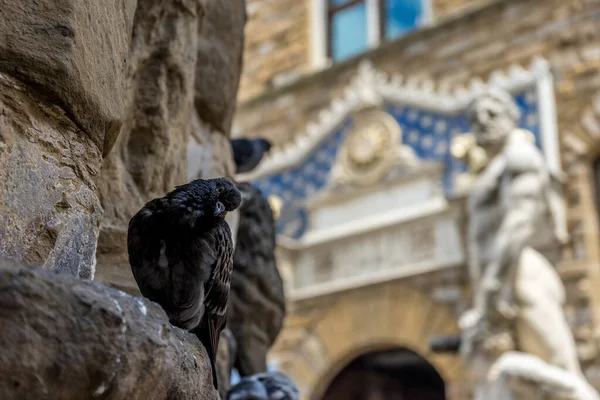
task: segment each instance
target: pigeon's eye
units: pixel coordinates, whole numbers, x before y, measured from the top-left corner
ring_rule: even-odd
[[[219,186],[218,188],[217,186],[216,193],[220,195],[221,194],[223,193],[224,189],[222,186]]]

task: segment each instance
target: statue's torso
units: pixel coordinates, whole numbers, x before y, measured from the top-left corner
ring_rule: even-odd
[[[475,261],[479,268],[484,268],[491,260],[498,232],[502,225],[504,218],[508,212],[514,211],[508,203],[503,199],[511,189],[511,179],[516,174],[507,163],[506,150],[490,160],[487,166],[476,180],[472,188],[469,200],[470,213],[469,226],[469,233],[471,241],[475,246]],[[534,234],[530,237],[525,245],[538,250],[543,251],[555,245],[555,222],[550,212],[550,206],[548,200],[548,193],[550,182],[549,173],[547,169],[542,168],[535,172],[538,176],[537,180],[540,186],[539,192],[529,196],[532,201],[536,202],[535,212],[530,215],[534,226]]]

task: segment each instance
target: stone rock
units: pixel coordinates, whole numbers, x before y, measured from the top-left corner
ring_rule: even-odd
[[[235,173],[235,169],[230,140],[228,136],[219,131],[211,129],[210,125],[201,121],[197,113],[194,113],[192,124],[192,135],[188,145],[188,181],[199,177],[208,178],[213,178],[223,176],[232,177]]]
[[[83,281],[38,268],[21,267],[0,262],[0,278],[3,283],[0,293],[0,309],[11,311],[0,313],[2,328],[0,343],[3,349],[11,349],[0,354],[0,391],[3,399],[88,399],[95,398],[155,400],[218,400],[219,396],[212,384],[211,368],[206,351],[196,337],[169,324],[167,316],[158,304],[111,289],[97,282]]]
[[[61,107],[69,118],[79,127],[79,135],[88,135],[98,149],[107,153],[118,134],[125,107],[126,72],[132,25],[137,0],[108,0],[100,2],[93,0],[0,0],[1,19],[0,30],[0,70],[33,87],[51,102]]]
[[[228,327],[232,331],[238,346],[235,365],[241,376],[247,376],[267,371],[266,354],[281,330],[286,309],[282,279],[277,268],[275,257],[275,226],[272,211],[267,200],[258,189],[250,184],[239,183],[238,187],[243,194],[243,202],[240,208],[240,216],[234,260],[234,271],[232,276],[228,315]]]
[[[66,115],[62,109],[46,101],[31,88],[11,77],[0,73],[0,257],[12,258],[35,264],[80,278],[90,279],[94,276],[96,243],[101,215],[101,207],[95,191],[101,164],[101,152],[90,136],[86,135]]]
[[[243,60],[244,28],[246,21],[245,0],[205,0],[205,7],[206,17],[199,37],[197,51],[195,106],[201,120],[209,124],[215,129],[229,136],[233,114],[235,110],[236,100]]]

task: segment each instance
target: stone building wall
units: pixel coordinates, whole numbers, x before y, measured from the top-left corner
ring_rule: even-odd
[[[309,75],[315,71],[311,63],[311,37],[310,33],[311,5],[311,0],[283,0],[273,1],[249,0],[247,8],[248,12],[248,23],[246,27],[246,40],[244,56],[244,67],[240,89],[239,100],[243,101],[261,94],[264,91],[282,86],[303,76]],[[430,0],[434,22],[448,18],[454,14],[461,13],[472,7],[479,7],[491,0]]]
[[[507,70],[511,64],[528,65],[534,56],[541,55],[551,62],[559,92],[572,70],[576,70],[583,62],[600,59],[600,34],[595,28],[600,8],[600,3],[596,1],[577,1],[548,0],[543,2],[532,0],[503,0],[466,12],[455,19],[451,18],[438,25],[416,32],[355,59],[303,78],[290,85],[265,92],[259,96],[239,103],[233,130],[241,131],[248,136],[266,136],[272,138],[276,145],[285,143],[296,133],[303,131],[307,123],[315,120],[319,111],[346,85],[361,59],[370,59],[378,70],[422,80],[430,79],[449,90],[470,81],[474,77],[485,79],[495,70]]]
[[[310,71],[309,26],[310,15],[309,4],[310,0],[291,0],[273,1],[249,0],[247,5],[248,21],[246,28],[246,40],[244,52],[244,67],[241,82],[239,99],[246,99],[259,94],[264,90],[276,86],[282,80],[300,76]]]

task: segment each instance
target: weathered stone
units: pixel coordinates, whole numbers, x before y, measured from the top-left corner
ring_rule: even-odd
[[[59,105],[81,130],[78,134],[87,134],[98,149],[108,151],[118,134],[123,116],[126,82],[125,71],[128,58],[129,44],[136,0],[110,0],[99,2],[92,0],[19,0],[0,0],[0,70],[34,87],[53,103]]]
[[[0,256],[22,260],[85,279],[91,279],[94,274],[96,243],[101,213],[100,205],[95,193],[96,188],[95,181],[100,170],[101,153],[90,137],[82,132],[65,114],[60,108],[47,102],[32,89],[10,77],[0,74],[0,185]]]
[[[219,396],[212,385],[211,368],[206,351],[195,336],[170,325],[166,315],[159,305],[104,286],[96,282],[85,282],[37,268],[7,266],[0,262],[0,278],[3,283],[0,293],[1,325],[0,347],[11,350],[0,353],[0,391],[3,399],[87,399],[96,398],[129,399],[218,400]]]
[[[234,256],[234,271],[232,276],[228,315],[228,327],[232,331],[238,345],[235,366],[243,377],[266,371],[266,354],[281,330],[285,313],[285,300],[282,280],[277,268],[275,257],[275,229],[272,211],[268,202],[256,188],[248,184],[237,184],[244,198],[240,211],[236,250]]]
[[[188,145],[188,149],[187,153],[188,159],[188,181],[199,177],[208,178],[223,176],[233,177],[235,170],[230,141],[229,137],[218,131],[213,130],[208,124],[202,122],[199,118],[198,114],[194,112],[192,127],[192,135]]]
[[[244,40],[244,26],[246,21],[245,0],[206,0],[205,5],[206,17],[198,39],[197,53],[195,106],[200,119],[209,124],[214,129],[229,135],[233,114],[235,109],[236,99],[242,65],[242,56]]]

